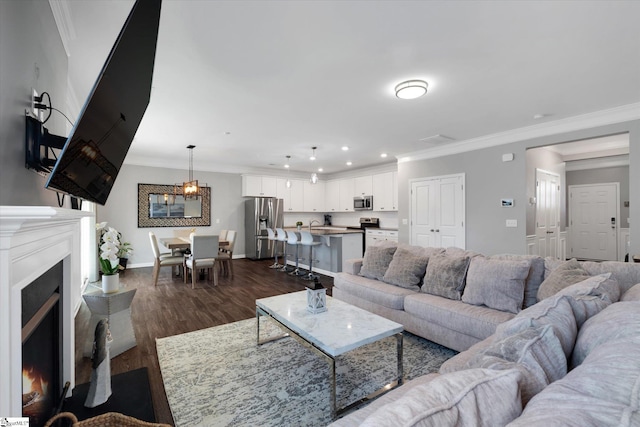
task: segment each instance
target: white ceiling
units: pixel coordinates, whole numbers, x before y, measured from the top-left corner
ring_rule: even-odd
[[[347,170],[346,161],[353,161],[352,169],[397,161],[393,156],[423,150],[435,144],[420,140],[440,133],[460,141],[546,122],[640,102],[640,2],[634,1],[253,1],[163,1],[151,102],[125,162],[188,168],[187,144],[194,144],[194,169],[199,170],[244,171],[254,168],[282,169],[286,155],[291,155],[291,170],[309,172],[323,166],[325,174]],[[132,0],[60,0],[71,19],[68,41],[70,83],[81,106],[85,99],[131,7]],[[411,101],[395,98],[392,89],[397,82],[418,77],[430,83],[427,96]],[[311,146],[317,146],[316,161],[310,162]],[[344,145],[351,147],[347,153],[339,149]],[[541,119],[533,119],[535,114],[547,115]]]

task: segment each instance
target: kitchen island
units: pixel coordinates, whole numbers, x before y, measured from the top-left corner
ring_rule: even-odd
[[[341,272],[344,261],[348,259],[359,258],[363,256],[362,248],[363,230],[334,226],[317,226],[310,229],[315,241],[321,242],[321,244],[313,247],[313,255],[314,259],[313,268],[315,272],[333,277],[336,273]],[[298,251],[300,259],[299,263],[301,268],[308,269],[309,250],[309,246],[298,245]],[[287,264],[291,265],[295,265],[295,256],[296,246],[292,245],[287,245],[287,254],[290,255],[287,260]],[[297,228],[293,227],[288,227],[284,229],[288,232],[292,231],[299,235]],[[302,231],[309,231],[309,227],[303,227]]]

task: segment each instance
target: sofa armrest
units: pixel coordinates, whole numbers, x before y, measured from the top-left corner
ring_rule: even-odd
[[[348,273],[354,275],[358,275],[361,269],[363,261],[363,258],[359,258],[357,259],[349,259],[344,261],[343,266],[343,272]]]

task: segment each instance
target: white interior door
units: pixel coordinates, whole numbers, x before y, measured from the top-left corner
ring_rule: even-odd
[[[617,240],[619,216],[618,212],[619,208],[619,183],[606,183],[602,184],[581,185],[569,186],[570,208],[569,213],[571,238],[570,243],[572,256],[581,259],[604,260],[617,260]]]
[[[411,182],[411,244],[426,247],[448,247],[452,246],[465,248],[464,187],[464,174],[451,176],[430,178]]]
[[[536,169],[536,238],[538,251],[538,255],[542,257],[558,257],[558,242],[560,223],[560,176],[556,174]]]

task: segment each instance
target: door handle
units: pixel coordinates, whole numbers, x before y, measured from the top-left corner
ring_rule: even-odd
[[[430,229],[430,232],[434,232],[435,230],[434,229]]]
[[[440,230],[438,229],[436,229],[435,232],[440,232]]]

